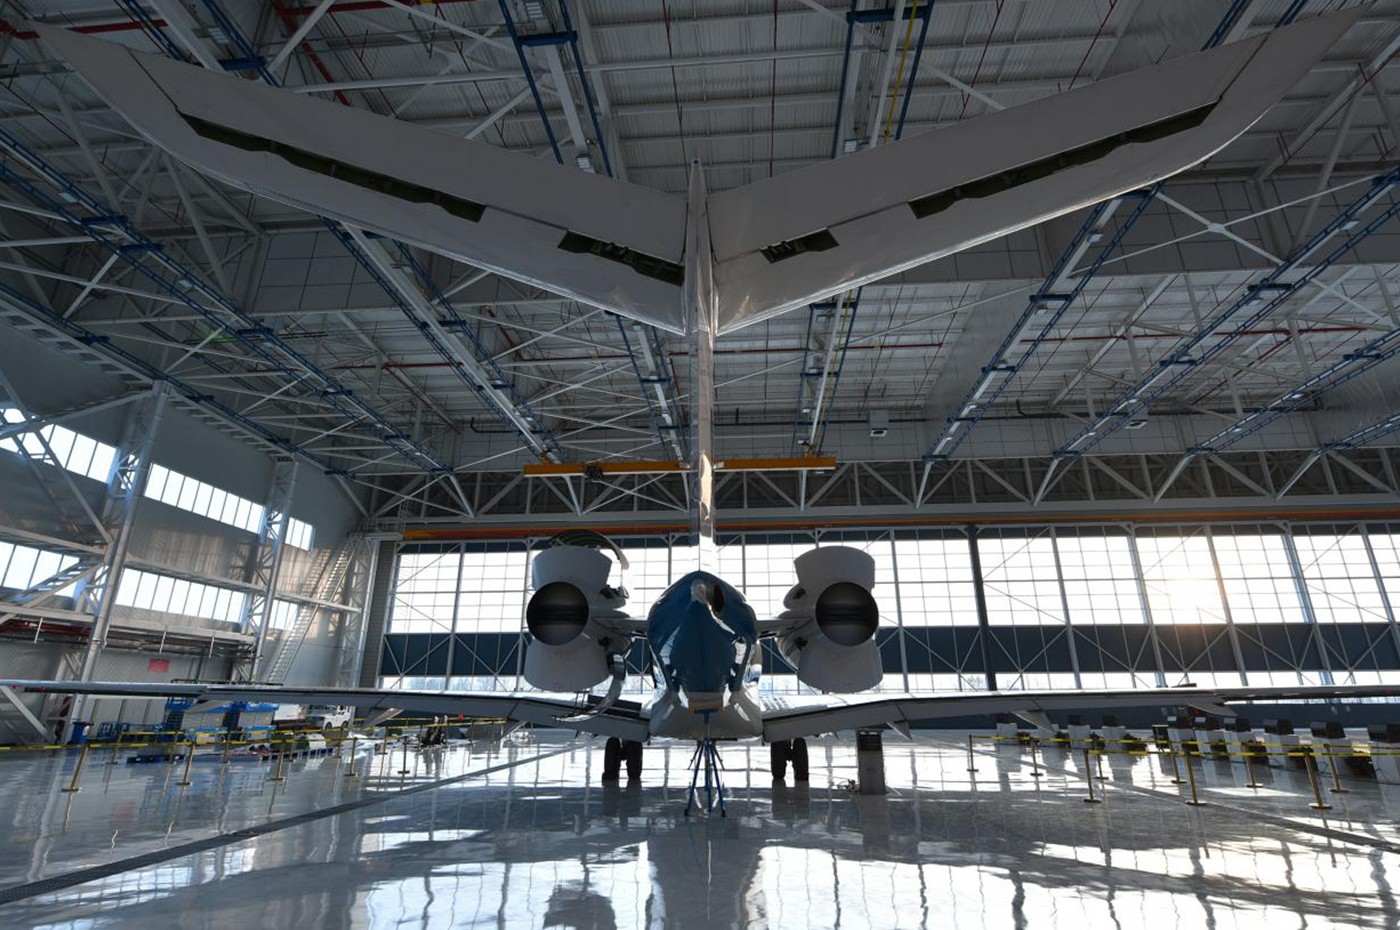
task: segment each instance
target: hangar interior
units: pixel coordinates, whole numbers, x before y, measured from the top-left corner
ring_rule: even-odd
[[[562,535],[587,529],[613,540],[629,564],[614,575],[638,615],[694,565],[690,347],[685,338],[437,254],[245,193],[176,160],[137,131],[30,28],[33,20],[659,191],[684,194],[694,160],[718,192],[961,123],[1339,9],[1366,7],[1357,23],[1275,107],[1225,148],[1163,183],[1061,216],[720,337],[714,353],[718,569],[765,618],[781,613],[796,556],[817,546],[854,546],[874,558],[883,691],[916,693],[1285,685],[1400,685],[1400,74],[1400,2],[1337,0],[499,0],[118,0],[5,0],[0,38],[0,678],[521,691],[532,560]],[[121,771],[102,791],[145,812],[121,858],[150,853],[167,823],[188,843],[267,822],[276,834],[182,852],[47,892],[42,881],[104,862],[86,846],[113,831],[97,793],[59,795],[76,761],[69,749],[0,757],[7,795],[47,791],[39,809],[5,801],[17,839],[0,851],[15,925],[71,926],[107,907],[113,927],[218,903],[187,925],[225,926],[242,882],[302,861],[302,842],[339,869],[315,895],[287,881],[262,902],[269,926],[307,917],[346,928],[420,916],[427,925],[904,925],[1043,925],[1091,918],[1147,925],[1168,898],[1181,926],[1243,926],[1279,910],[1314,925],[1393,926],[1395,901],[1376,887],[1400,864],[1394,797],[1373,779],[1356,786],[1344,824],[1317,818],[1304,770],[1278,773],[1271,798],[1241,797],[1240,766],[1197,772],[1215,808],[1179,817],[1161,760],[1123,759],[1128,785],[1107,801],[1157,832],[1156,846],[1072,808],[1093,778],[1073,754],[1032,781],[1037,762],[942,734],[886,746],[890,801],[845,794],[857,768],[851,739],[821,743],[821,790],[769,789],[763,747],[726,749],[735,816],[698,842],[737,857],[702,891],[686,885],[696,821],[680,819],[690,747],[651,750],[640,792],[590,796],[598,745],[547,732],[412,763],[352,786],[324,763],[269,789],[263,769],[219,780],[219,813],[192,820],[167,772]],[[161,701],[0,691],[0,745],[66,743],[78,723],[152,728],[170,720]],[[1252,712],[1364,727],[1400,723],[1392,702],[1370,699]],[[760,687],[773,698],[815,694],[766,642]],[[441,841],[486,871],[440,877],[424,844]],[[653,690],[641,644],[628,653],[627,696]],[[829,873],[806,911],[792,897],[792,874]],[[1299,872],[1284,889],[1270,844],[1297,847]],[[539,842],[534,852],[471,845],[486,835]],[[393,808],[405,825],[398,835],[366,818]],[[358,854],[388,865],[382,877],[352,872]],[[1024,841],[990,865],[995,833]],[[316,820],[330,798],[367,807]],[[950,889],[975,871],[975,907]],[[981,754],[1002,780],[968,778]],[[1113,914],[1115,887],[1134,902]]]

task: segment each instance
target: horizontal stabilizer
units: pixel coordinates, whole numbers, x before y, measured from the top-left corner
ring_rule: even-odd
[[[708,203],[720,304],[720,332],[730,331],[1109,198],[1146,187],[1211,156],[1240,135],[1281,98],[1353,24],[1363,8],[1314,18],[1255,38],[1184,57],[928,133],[713,195]]]

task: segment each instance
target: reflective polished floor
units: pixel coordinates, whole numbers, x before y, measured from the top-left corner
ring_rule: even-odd
[[[180,766],[113,764],[94,752],[74,794],[61,791],[73,774],[74,756],[6,753],[0,764],[0,928],[499,928],[931,928],[1400,927],[1400,789],[1344,777],[1345,794],[1321,787],[1332,810],[1312,810],[1313,791],[1304,771],[1257,769],[1261,788],[1248,788],[1243,766],[1208,761],[1194,769],[1203,806],[1189,806],[1165,759],[1108,757],[1094,788],[1104,803],[1088,804],[1082,754],[1048,750],[1037,778],[1020,746],[980,744],[970,773],[964,733],[922,733],[913,744],[886,738],[887,796],[851,795],[856,760],[851,736],[813,742],[810,786],[775,786],[768,775],[766,746],[724,746],[729,815],[684,815],[691,748],[678,743],[649,746],[640,786],[598,787],[602,745],[546,732],[493,745],[460,746],[406,755],[360,753],[352,779],[346,760],[330,757],[295,762],[280,782],[267,764],[197,761],[185,787]]]

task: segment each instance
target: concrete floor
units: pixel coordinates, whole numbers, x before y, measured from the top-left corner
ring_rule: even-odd
[[[4,753],[0,766],[0,928],[160,928],[615,927],[797,928],[1400,927],[1400,789],[1345,778],[1348,794],[1329,794],[1330,811],[1314,811],[1305,774],[1259,768],[1263,789],[1246,789],[1243,767],[1208,761],[1196,769],[1204,807],[1186,806],[1164,759],[1106,759],[1103,804],[1088,805],[1078,757],[1047,750],[1043,777],[1031,778],[1028,757],[1014,744],[978,752],[976,773],[968,773],[964,733],[924,733],[912,744],[886,739],[887,797],[852,796],[844,785],[856,776],[853,739],[814,740],[810,786],[772,785],[764,746],[724,746],[730,816],[683,816],[690,746],[658,744],[649,748],[641,786],[598,787],[602,746],[546,732],[493,745],[409,754],[410,775],[398,775],[404,756],[360,754],[361,777],[345,778],[345,762],[333,757],[296,762],[279,784],[268,765],[198,761],[186,788],[178,766],[107,764],[101,753],[90,758],[77,794],[64,793],[74,756]]]

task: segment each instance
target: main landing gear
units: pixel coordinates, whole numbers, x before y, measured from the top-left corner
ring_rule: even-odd
[[[639,780],[642,769],[642,755],[643,745],[640,741],[623,740],[613,737],[605,742],[603,770],[601,781],[619,781],[621,768],[625,761],[629,781]]]
[[[784,781],[789,762],[791,763],[795,782],[807,782],[809,778],[809,763],[807,741],[801,737],[793,740],[774,741],[770,746],[770,756],[773,781]]]

